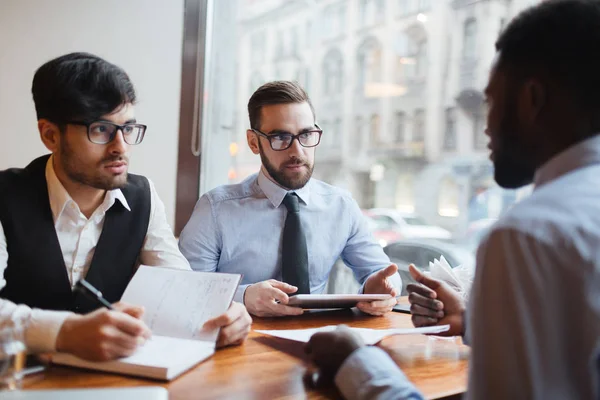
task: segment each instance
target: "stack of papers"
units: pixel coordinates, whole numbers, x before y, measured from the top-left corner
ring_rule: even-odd
[[[467,299],[474,277],[474,269],[466,266],[458,266],[453,269],[442,255],[440,260],[436,259],[432,262],[429,263],[429,273],[430,277],[446,282],[454,289],[465,299]]]
[[[444,325],[440,326],[426,327],[421,328],[389,329],[348,328],[359,335],[367,345],[375,345],[385,338],[390,336],[399,335],[424,334],[435,334],[445,332],[449,330],[449,325]],[[309,329],[289,330],[256,330],[256,332],[267,335],[305,343],[309,341],[313,334],[320,332],[329,332],[337,330],[337,326],[332,325],[322,327]]]

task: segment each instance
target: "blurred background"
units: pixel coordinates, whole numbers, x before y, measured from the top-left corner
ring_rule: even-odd
[[[529,194],[531,187],[516,191],[501,190],[494,182],[485,133],[486,113],[483,92],[495,53],[494,41],[514,14],[541,0],[87,0],[0,0],[0,119],[1,123],[0,169],[22,166],[45,152],[38,135],[30,88],[35,69],[48,60],[71,51],[93,52],[126,69],[139,91],[138,120],[149,126],[144,144],[133,149],[131,171],[149,176],[156,185],[176,234],[183,228],[199,195],[219,185],[239,182],[259,169],[260,159],[249,151],[246,143],[247,99],[264,82],[277,79],[296,80],[306,88],[315,106],[317,123],[325,130],[316,155],[315,178],[349,190],[360,205],[378,242],[405,273],[409,261],[424,267],[434,258],[444,255],[452,266],[474,263],[475,249],[490,227],[513,204]],[[358,286],[342,263],[338,263],[330,281],[330,291],[353,290]]]

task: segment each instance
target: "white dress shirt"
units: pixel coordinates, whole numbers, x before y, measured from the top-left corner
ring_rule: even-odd
[[[597,366],[593,358],[600,336],[600,135],[573,146],[557,155],[536,171],[534,191],[531,196],[513,207],[495,226],[478,251],[477,268],[469,305],[467,327],[472,350],[468,398],[479,399],[584,399],[597,398]]]
[[[469,301],[467,316],[467,335],[472,348],[469,369],[469,386],[466,399],[598,399],[600,377],[600,134],[560,153],[536,171],[534,194],[512,208],[493,228],[478,250],[476,275]],[[340,390],[347,399],[422,399],[421,395],[382,349],[364,348],[352,354],[341,367],[335,379]]]
[[[57,177],[53,168],[51,156],[46,166],[46,177],[49,199],[55,227],[69,278],[72,287],[81,278],[86,276],[102,231],[106,212],[119,200],[127,210],[132,211],[120,189],[107,191],[103,202],[93,213],[89,219],[84,216],[77,204],[70,196]],[[172,231],[166,219],[164,207],[153,184],[149,179],[151,194],[151,205],[148,229],[144,243],[139,255],[138,264],[185,269],[190,269],[189,264],[180,252]],[[30,352],[46,352],[55,351],[56,338],[65,319],[73,313],[67,312],[32,309],[24,305],[17,305],[0,297],[0,327],[7,322],[19,320],[25,324],[25,342]],[[5,286],[4,273],[9,258],[5,234],[0,222],[0,290]]]

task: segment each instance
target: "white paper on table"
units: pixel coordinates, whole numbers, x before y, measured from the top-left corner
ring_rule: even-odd
[[[429,263],[429,276],[447,283],[460,294],[463,298],[467,299],[474,277],[474,272],[473,268],[466,266],[458,266],[453,269],[442,255],[439,260],[437,259]]]
[[[367,345],[373,345],[390,336],[399,335],[424,334],[432,334],[441,333],[449,330],[449,325],[417,328],[387,329],[350,328],[350,330],[360,335]],[[319,332],[329,332],[337,330],[337,326],[332,325],[317,328],[293,330],[256,330],[255,332],[267,335],[305,343],[309,341],[312,335]]]

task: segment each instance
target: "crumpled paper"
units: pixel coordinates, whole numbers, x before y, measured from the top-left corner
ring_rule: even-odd
[[[445,282],[454,289],[467,301],[474,278],[474,267],[462,266],[462,265],[452,268],[444,257],[442,255],[439,260],[435,258],[433,262],[429,262],[429,276],[431,277]]]

